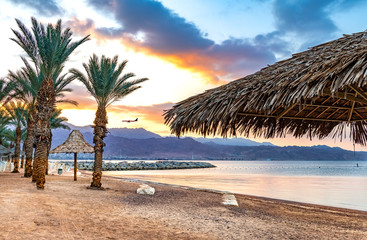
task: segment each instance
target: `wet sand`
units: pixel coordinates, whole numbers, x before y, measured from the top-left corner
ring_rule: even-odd
[[[0,173],[0,239],[367,239],[367,212],[306,204],[241,195],[236,195],[239,207],[221,205],[222,194],[218,193],[185,189],[158,184],[148,184],[156,188],[156,194],[152,196],[146,195],[137,195],[136,190],[140,184],[113,178],[103,178],[104,191],[86,189],[92,177],[83,173],[75,183],[72,176],[47,176],[46,187],[44,191],[37,190],[34,183],[29,179],[23,178],[22,174]]]

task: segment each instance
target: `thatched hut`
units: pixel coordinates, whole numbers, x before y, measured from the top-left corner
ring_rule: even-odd
[[[83,136],[80,132],[79,130],[73,130],[69,135],[66,141],[49,152],[52,153],[74,153],[74,179],[76,182],[77,178],[77,153],[93,153],[94,149],[91,145],[86,142]]]
[[[11,150],[7,148],[2,145],[0,145],[0,159],[1,161],[3,157],[7,157],[7,159],[9,155],[10,157],[11,151]]]
[[[308,50],[294,55],[289,59],[268,66],[253,74],[189,98],[174,105],[172,109],[165,112],[165,123],[170,126],[171,132],[179,136],[187,132],[194,132],[204,135],[213,135],[218,134],[224,137],[240,135],[248,136],[281,137],[290,134],[296,137],[305,136],[323,138],[327,136],[342,138],[346,134],[350,134],[351,139],[356,143],[366,145],[367,139],[367,31],[343,36],[342,38],[313,47]]]

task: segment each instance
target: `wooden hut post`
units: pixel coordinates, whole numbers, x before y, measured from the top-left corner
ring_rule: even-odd
[[[74,181],[77,181],[77,153],[74,153]]]
[[[23,168],[24,166],[24,155],[22,155],[21,158],[21,167],[19,168]]]

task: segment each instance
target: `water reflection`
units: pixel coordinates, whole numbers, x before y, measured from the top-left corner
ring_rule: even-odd
[[[202,188],[214,189],[252,195],[310,203],[332,206],[363,210],[367,211],[367,162],[359,162],[357,167],[357,162],[343,161],[321,161],[317,162],[293,161],[272,162],[262,161],[210,161],[218,168],[209,169],[170,170],[106,172],[103,174],[108,175],[180,185]]]

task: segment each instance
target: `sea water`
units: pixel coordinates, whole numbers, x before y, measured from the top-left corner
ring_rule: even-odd
[[[120,171],[104,172],[104,175],[116,176],[126,178],[143,180],[200,188],[214,189],[236,193],[294,201],[308,203],[347,208],[367,211],[367,161],[207,161],[217,166],[217,168],[201,169],[161,170]]]

